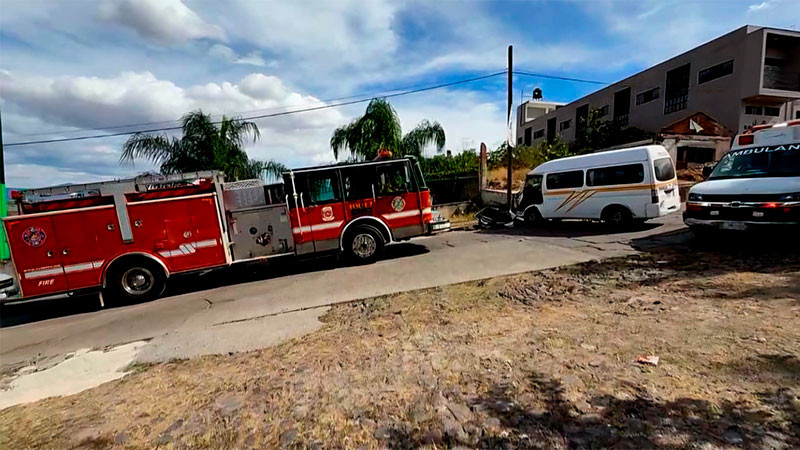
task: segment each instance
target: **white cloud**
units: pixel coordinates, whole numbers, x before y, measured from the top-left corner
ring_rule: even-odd
[[[210,55],[235,64],[240,64],[264,67],[268,65],[264,58],[256,51],[251,52],[243,56],[238,55],[233,49],[223,44],[214,44],[209,50]]]
[[[765,1],[758,4],[753,4],[748,7],[748,12],[751,12],[763,10],[769,8],[771,2]]]
[[[442,90],[433,92],[423,97],[402,97],[393,102],[401,120],[403,131],[408,132],[424,119],[439,122],[445,130],[446,142],[445,149],[459,152],[467,148],[478,148],[483,141],[491,150],[501,144],[506,138],[504,98],[489,96],[462,90]],[[428,153],[432,153],[432,147]]]
[[[649,65],[663,61],[745,25],[745,12],[758,13],[770,12],[751,25],[763,26],[786,27],[792,24],[786,19],[800,16],[800,3],[796,0],[766,0],[761,3],[748,5],[746,1],[727,1],[723,7],[719,2],[694,2],[671,5],[666,9],[663,0],[641,0],[637,2],[621,2],[613,0],[596,0],[577,3],[589,14],[601,21],[593,26],[602,27],[605,23],[605,29],[617,43],[612,44],[607,40],[602,41],[608,59],[618,64]],[[670,13],[654,13],[667,10]]]
[[[320,99],[292,91],[276,77],[255,73],[246,76],[237,84],[226,82],[181,87],[170,81],[157,79],[151,72],[124,72],[113,78],[69,76],[55,78],[36,76],[19,76],[6,72],[0,74],[0,90],[5,100],[15,104],[28,113],[61,125],[82,128],[98,127],[143,122],[173,120],[188,111],[199,109],[212,114],[234,114],[251,111],[272,110],[289,106],[318,105]],[[268,127],[277,121],[298,128],[334,123],[341,116],[334,110],[325,110],[306,114],[289,116],[284,119],[264,123]]]
[[[161,80],[148,72],[127,72],[111,78],[91,77],[46,77],[22,76],[5,72],[0,74],[0,88],[5,108],[10,107],[14,115],[4,117],[19,133],[5,133],[6,143],[32,140],[25,135],[41,125],[40,121],[65,127],[84,128],[173,120],[190,110],[200,109],[213,115],[259,111],[268,113],[310,105],[324,105],[319,99],[293,91],[277,77],[256,73],[245,76],[237,83],[224,82],[182,87],[168,80]],[[91,174],[92,179],[114,177],[146,170],[139,167],[118,167],[118,159],[123,137],[94,141],[80,141],[8,148],[9,176],[19,186],[47,185],[69,181],[81,174]],[[325,158],[331,153],[327,145],[332,129],[347,121],[337,109],[316,111],[257,120],[263,139],[246,150],[252,157],[273,158],[289,164],[307,163]],[[32,167],[45,165],[65,170],[63,176],[56,176],[57,170],[36,172]],[[67,133],[47,138],[67,137],[76,135]]]
[[[225,40],[225,33],[221,27],[206,22],[180,0],[110,0],[101,6],[99,16],[103,20],[130,28],[142,37],[160,44],[171,44],[180,43],[188,40],[206,38],[220,40]]]

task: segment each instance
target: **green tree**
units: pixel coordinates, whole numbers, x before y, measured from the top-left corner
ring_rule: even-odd
[[[530,169],[551,160],[574,155],[572,149],[559,138],[549,141],[544,141],[534,146],[523,146],[519,145],[513,148],[512,155],[512,168],[517,169],[525,168]],[[508,148],[507,143],[503,143],[496,149],[490,153],[488,162],[489,168],[506,167],[507,162]]]
[[[590,153],[599,150],[615,146],[653,138],[653,134],[635,127],[621,126],[616,122],[607,120],[602,120],[599,109],[593,109],[590,113],[588,119],[585,124],[584,130],[570,145],[572,152],[578,154]]]
[[[259,139],[260,133],[255,123],[224,116],[218,124],[213,122],[210,116],[199,110],[186,114],[182,119],[182,136],[179,138],[165,134],[151,134],[135,133],[124,143],[120,163],[130,163],[136,160],[146,160],[157,164],[161,173],[169,174],[207,170],[219,170],[225,173],[227,180],[235,180],[251,178],[263,178],[266,174],[278,177],[285,168],[282,164],[272,161],[262,161],[249,158],[243,148],[246,142],[252,137],[253,143]]]
[[[348,150],[352,156],[359,160],[368,160],[376,157],[380,149],[387,148],[397,155],[408,155],[421,156],[423,150],[426,146],[434,144],[439,151],[445,145],[445,133],[439,122],[431,122],[424,120],[403,137],[399,118],[396,112],[389,102],[381,98],[376,98],[371,100],[367,107],[364,115],[355,119],[349,124],[335,129],[330,140],[330,145],[337,160],[343,151]]]

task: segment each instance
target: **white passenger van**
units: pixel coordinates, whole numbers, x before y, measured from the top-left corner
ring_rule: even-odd
[[[615,226],[623,226],[680,211],[680,200],[674,164],[666,149],[659,145],[644,146],[564,158],[547,162],[533,169],[527,176],[518,210],[518,217],[522,217],[528,224],[550,219],[592,219],[601,220]]]
[[[712,230],[744,230],[782,226],[797,230],[800,225],[800,119],[786,123],[757,126],[735,138],[731,149],[718,163],[705,181],[697,184],[690,189],[684,214],[684,221],[697,236]]]

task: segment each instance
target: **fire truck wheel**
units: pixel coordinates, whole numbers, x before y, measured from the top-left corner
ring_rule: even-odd
[[[123,303],[132,303],[152,300],[159,296],[164,290],[166,281],[163,270],[159,265],[152,261],[142,258],[126,260],[110,268],[107,280],[105,297],[112,302]]]
[[[366,225],[361,225],[350,232],[345,243],[345,250],[352,261],[359,264],[367,264],[375,261],[383,250],[385,244],[381,233],[373,227]]]

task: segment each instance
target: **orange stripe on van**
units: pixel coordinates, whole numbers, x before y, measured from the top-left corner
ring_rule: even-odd
[[[580,192],[610,192],[623,191],[644,190],[648,190],[670,185],[676,183],[676,179],[655,184],[643,184],[620,186],[601,188],[591,188],[579,190],[575,189],[569,189],[549,191],[543,194],[552,196],[559,195],[572,194]]]

